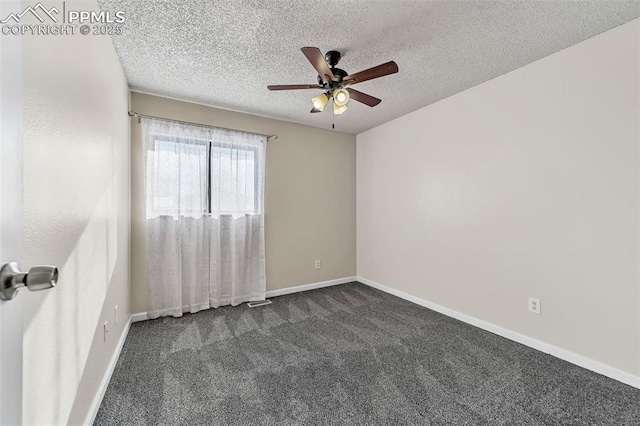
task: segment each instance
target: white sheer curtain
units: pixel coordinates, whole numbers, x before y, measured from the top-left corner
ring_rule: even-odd
[[[147,295],[148,317],[153,318],[168,315],[181,316],[183,312],[194,312],[204,309],[230,304],[235,306],[247,301],[264,300],[266,283],[264,237],[264,178],[266,147],[266,137],[208,127],[144,118],[141,123],[145,158],[146,225]]]

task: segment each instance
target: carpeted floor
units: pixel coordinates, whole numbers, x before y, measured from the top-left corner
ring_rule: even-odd
[[[485,425],[640,425],[640,390],[636,389],[361,284],[354,283],[274,298],[272,305],[257,308],[226,307],[183,316],[133,324],[95,423],[99,425],[370,425]]]

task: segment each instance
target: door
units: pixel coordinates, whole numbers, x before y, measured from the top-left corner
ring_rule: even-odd
[[[22,213],[22,143],[21,132],[22,126],[21,113],[22,109],[21,54],[20,36],[0,35],[0,122],[0,267],[9,262],[21,262]],[[22,302],[24,298],[19,296],[10,301],[0,301],[0,425],[20,425],[22,416]],[[0,1],[0,19],[13,12],[20,12],[21,2],[12,2]]]

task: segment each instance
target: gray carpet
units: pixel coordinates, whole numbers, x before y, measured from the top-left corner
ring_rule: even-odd
[[[95,423],[99,425],[370,425],[375,424],[466,425],[640,425],[640,390],[636,389],[361,284],[354,283],[274,298],[272,306],[253,308],[245,306],[214,309],[178,318],[166,318],[133,324]]]

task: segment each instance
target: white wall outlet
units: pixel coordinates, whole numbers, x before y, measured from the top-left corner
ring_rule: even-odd
[[[540,299],[530,297],[529,300],[529,312],[531,312],[537,314],[541,314],[541,303]]]
[[[108,321],[105,321],[103,325],[103,340],[105,343],[107,339],[108,327]]]
[[[316,260],[315,263],[315,269],[320,269],[321,267],[321,262],[320,260]]]
[[[115,305],[114,310],[114,325],[117,325],[118,323],[118,305]]]

